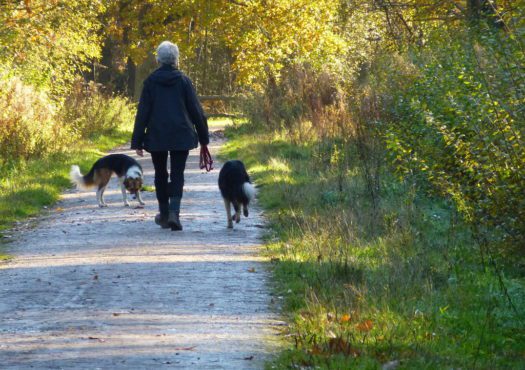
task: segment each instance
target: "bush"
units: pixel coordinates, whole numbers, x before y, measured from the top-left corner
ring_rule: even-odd
[[[242,109],[251,121],[261,124],[272,131],[285,130],[290,140],[295,140],[299,142],[318,137],[328,138],[339,137],[347,137],[351,132],[351,124],[344,100],[344,94],[339,85],[341,81],[328,71],[317,71],[307,64],[292,64],[282,69],[280,79],[271,76],[262,94],[253,94],[246,97]]]
[[[525,161],[525,143],[523,139],[525,124],[522,112],[525,76],[517,66],[525,64],[525,56],[518,42],[507,36],[495,33],[485,33],[480,37],[466,31],[460,38],[457,31],[453,36],[443,37],[443,32],[433,48],[418,55],[414,62],[419,65],[419,78],[404,90],[396,90],[391,107],[391,122],[385,133],[396,166],[402,173],[413,172],[432,185],[437,192],[454,200],[458,208],[473,226],[483,245],[491,244],[513,248],[525,245]]]
[[[98,135],[111,134],[118,130],[131,127],[133,122],[134,108],[127,98],[119,96],[113,96],[103,93],[98,85],[78,81],[69,95],[62,103],[53,102],[45,93],[25,84],[18,77],[9,77],[0,75],[0,82],[3,87],[0,91],[0,166],[21,160],[25,160],[67,150],[72,144],[80,139],[90,139]]]
[[[98,135],[111,133],[120,128],[132,125],[134,112],[131,104],[128,99],[120,96],[111,95],[104,92],[101,85],[93,82],[86,83],[82,80],[77,80],[65,101],[60,113],[62,121],[78,136],[84,138],[91,138]]]
[[[24,84],[19,78],[2,76],[0,82],[3,87],[0,91],[0,164],[18,159],[27,159],[31,157],[41,156],[50,152],[62,150],[69,140],[69,134],[68,129],[55,120],[55,106],[43,92],[39,92],[33,88]]]

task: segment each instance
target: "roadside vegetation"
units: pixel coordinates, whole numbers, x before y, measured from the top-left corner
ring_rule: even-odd
[[[447,20],[440,6],[412,8],[407,2],[404,8],[377,2],[363,2],[334,12],[334,25],[345,17],[347,27],[335,36],[351,49],[358,46],[359,52],[331,65],[329,55],[323,63],[287,61],[275,76],[269,73],[261,89],[245,95],[238,108],[248,117],[248,123],[229,129],[224,157],[244,160],[259,187],[259,199],[268,216],[271,229],[267,237],[267,252],[275,278],[275,294],[290,325],[284,333],[289,345],[268,368],[447,368],[519,369],[523,363],[525,310],[524,205],[524,91],[523,15],[518,8],[498,2],[498,7],[477,9],[471,1],[464,20]],[[423,18],[441,19],[436,22],[416,21]]]
[[[293,143],[283,134],[266,132],[255,125],[247,123],[227,130],[228,141],[222,157],[243,159],[257,185],[259,203],[264,209],[270,225],[264,254],[268,257],[274,277],[274,299],[290,325],[283,333],[289,345],[268,368],[377,368],[386,364],[402,368],[425,369],[452,368],[520,368],[523,363],[525,286],[522,263],[502,259],[493,262],[483,255],[468,223],[464,221],[452,202],[428,195],[412,178],[401,179],[388,169],[380,169],[380,191],[372,195],[367,183],[367,174],[355,143],[346,143],[345,176],[340,179],[337,158],[341,153],[337,143],[315,140]]]
[[[101,25],[97,18],[103,9],[92,2],[82,1],[59,2],[29,1],[25,2],[10,2],[0,5],[0,131],[0,243],[9,240],[2,238],[2,231],[12,226],[14,222],[36,214],[45,206],[52,204],[64,188],[70,186],[67,174],[72,163],[87,164],[107,150],[128,140],[133,122],[134,107],[129,98],[115,94],[108,88],[87,78],[91,63],[100,57],[101,46],[98,34]],[[0,258],[6,258],[0,245]]]

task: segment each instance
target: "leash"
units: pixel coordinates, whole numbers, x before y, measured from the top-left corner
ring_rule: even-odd
[[[213,168],[213,160],[207,146],[201,146],[200,151],[200,161],[199,166],[200,164],[200,169],[204,169],[208,172],[209,172],[214,169]]]

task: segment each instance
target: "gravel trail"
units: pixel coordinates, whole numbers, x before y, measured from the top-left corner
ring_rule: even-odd
[[[275,326],[279,324],[272,310],[273,301],[268,288],[268,271],[258,254],[263,223],[259,210],[252,206],[251,215],[232,230],[227,229],[222,200],[217,187],[218,167],[209,174],[198,169],[198,150],[193,150],[188,159],[181,215],[184,232],[175,232],[161,229],[152,222],[157,210],[154,193],[144,192],[145,208],[136,208],[137,202],[132,199],[130,208],[124,208],[116,179],[112,179],[106,193],[107,208],[98,208],[94,191],[67,191],[56,205],[42,216],[13,230],[8,250],[15,258],[0,265],[0,369],[133,369],[175,368],[208,369],[243,369],[262,368],[263,361],[275,350]],[[153,185],[153,168],[149,157],[138,158],[144,169],[146,185]],[[216,139],[209,146],[215,154],[223,141]],[[114,151],[134,156],[132,151],[121,149]]]

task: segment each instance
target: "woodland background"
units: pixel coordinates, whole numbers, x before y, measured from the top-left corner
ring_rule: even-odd
[[[525,145],[525,0],[190,0],[0,1],[0,206],[2,228],[52,202],[67,183],[66,168],[73,160],[91,161],[101,150],[126,140],[133,122],[134,104],[144,79],[155,67],[153,51],[166,38],[180,45],[182,70],[193,79],[199,94],[233,97],[207,106],[208,111],[241,117],[227,133],[231,140],[222,155],[244,159],[259,185],[261,204],[266,208],[272,227],[267,239],[267,254],[272,261],[277,291],[284,298],[283,312],[289,319],[286,345],[273,366],[339,366],[372,367],[385,363],[417,368],[519,368],[525,359],[525,287]],[[41,169],[42,182],[30,178]]]

